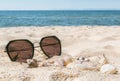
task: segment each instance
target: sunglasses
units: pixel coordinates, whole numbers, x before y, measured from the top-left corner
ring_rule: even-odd
[[[24,62],[28,62],[25,60],[30,59],[32,59],[34,55],[34,48],[36,48],[32,42],[26,39],[21,39],[19,40],[13,40],[9,41],[9,42],[6,46],[6,51],[8,55],[11,60],[11,61]],[[41,49],[45,55],[49,58],[54,57],[52,56],[57,56],[61,55],[61,43],[59,39],[55,36],[46,36],[48,37],[43,37],[40,42],[39,45],[41,46],[38,46],[42,48]]]

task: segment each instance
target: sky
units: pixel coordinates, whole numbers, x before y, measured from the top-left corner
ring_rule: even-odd
[[[120,0],[0,0],[0,10],[120,10]]]

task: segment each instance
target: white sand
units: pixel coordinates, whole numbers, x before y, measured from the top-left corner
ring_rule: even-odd
[[[120,79],[120,27],[116,26],[109,27],[103,26],[93,26],[95,27],[87,26],[82,26],[80,27],[22,27],[16,28],[18,27],[8,28],[0,28],[0,81],[79,81],[119,81]],[[117,71],[118,71],[117,74],[106,74],[102,73],[99,71],[78,71],[74,69],[69,69],[65,67],[62,68],[60,67],[51,66],[47,67],[27,68],[27,64],[22,63],[22,64],[15,62],[11,62],[6,52],[5,54],[4,51],[6,45],[10,40],[21,39],[27,39],[36,44],[34,45],[37,46],[38,46],[40,41],[42,37],[48,36],[52,36],[50,35],[54,35],[56,36],[61,40],[62,46],[62,54],[67,54],[72,56],[73,58],[82,56],[89,57],[87,56],[91,57],[96,55],[100,55],[104,54],[107,59],[108,62],[116,67]],[[35,54],[34,59],[41,60],[45,60],[44,56],[40,48],[36,48],[40,51],[35,51]]]

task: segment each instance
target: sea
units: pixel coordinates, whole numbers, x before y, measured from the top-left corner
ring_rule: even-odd
[[[30,10],[32,11],[28,10],[24,11],[20,10],[19,12],[19,10],[7,11],[3,10],[3,12],[1,9],[0,14],[0,27],[12,27],[29,26],[27,27],[32,26],[39,26],[37,27],[46,26],[81,26],[85,25],[92,26],[115,26],[113,25],[118,26],[120,25],[120,10]]]

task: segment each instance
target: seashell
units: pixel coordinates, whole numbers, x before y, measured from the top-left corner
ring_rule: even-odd
[[[29,66],[27,67],[31,68],[38,67],[38,64],[36,59],[27,59],[27,63]]]
[[[55,66],[64,66],[65,65],[65,61],[62,59],[57,59],[59,60],[55,60],[54,63]]]
[[[56,66],[65,66],[73,61],[71,56],[67,55],[63,55],[65,56],[55,56],[50,59],[52,60],[47,61],[50,63]]]
[[[107,58],[106,60],[104,53],[100,58],[99,63],[102,65],[107,63]]]
[[[63,56],[64,66],[66,66],[70,63],[73,62],[73,58],[69,56],[65,56],[64,58]]]
[[[107,60],[105,58],[101,58],[99,61],[100,62],[98,63],[102,65],[107,63]]]
[[[100,72],[110,74],[114,74],[118,71],[116,69],[113,65],[107,64],[106,64],[102,66],[100,70]]]
[[[39,66],[62,66],[62,67],[67,65],[68,64],[72,62],[72,57],[68,56],[55,56],[51,58],[46,61],[40,63]]]

